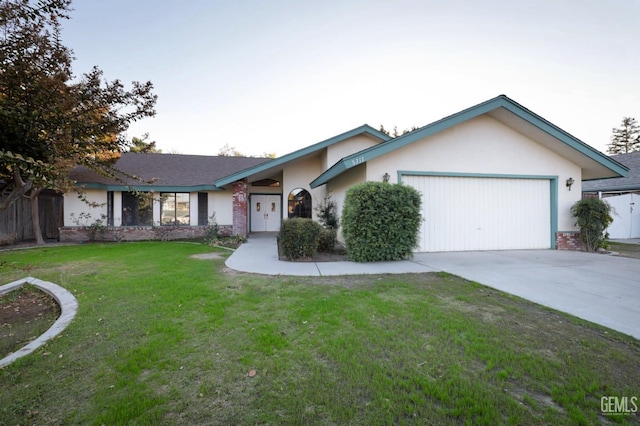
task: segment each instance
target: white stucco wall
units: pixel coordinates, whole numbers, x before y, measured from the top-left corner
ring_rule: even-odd
[[[193,226],[197,226],[199,222],[198,221],[198,215],[199,211],[198,204],[198,192],[191,192],[189,199],[189,212],[190,222],[189,224]]]
[[[155,225],[159,225],[161,222],[161,194],[158,192],[153,192],[153,202],[152,206],[153,212],[152,218],[153,216],[152,223]]]
[[[327,194],[331,196],[332,201],[336,202],[337,212],[339,219],[341,216],[347,190],[355,185],[366,181],[366,167],[364,164],[348,170],[347,171],[331,181],[327,185]],[[338,240],[343,241],[342,230],[341,225],[338,231]]]
[[[283,172],[282,188],[283,200],[283,210],[282,208],[283,219],[287,219],[287,205],[288,197],[291,191],[297,188],[301,188],[306,190],[311,194],[312,200],[312,206],[313,212],[312,217],[317,220],[317,215],[315,211],[316,206],[324,199],[326,189],[324,185],[314,189],[310,188],[309,183],[321,174],[324,170],[323,166],[318,157],[300,161],[290,165]]]
[[[328,147],[326,151],[326,156],[324,160],[325,169],[327,169],[333,165],[342,158],[378,144],[381,141],[365,135],[358,135],[356,136],[342,141]]]
[[[107,212],[107,195],[106,191],[100,190],[86,190],[84,196],[89,203],[97,203],[98,207],[93,207],[79,198],[76,192],[64,194],[64,226],[92,225],[96,219],[100,219],[103,214],[106,216]],[[79,219],[81,213],[88,213],[91,217],[76,223]]]
[[[114,213],[114,226],[122,226],[122,192],[120,191],[115,191],[114,194],[114,205],[113,209]]]
[[[370,161],[366,165],[366,180],[379,181],[386,172],[391,176],[390,182],[394,183],[398,180],[397,170],[414,171],[472,173],[518,175],[535,175],[558,176],[558,231],[570,231],[575,229],[570,213],[571,206],[581,198],[581,167],[488,116],[481,116],[463,123],[425,139],[413,143]],[[570,192],[564,184],[570,176],[575,182]]]
[[[231,189],[224,191],[215,191],[209,192],[208,199],[208,217],[211,217],[215,212],[215,220],[218,225],[232,225],[233,221],[233,198]]]

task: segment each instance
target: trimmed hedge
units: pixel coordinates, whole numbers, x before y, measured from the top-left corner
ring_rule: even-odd
[[[297,259],[315,256],[317,252],[322,229],[321,225],[311,219],[305,218],[284,219],[279,235],[279,244],[283,255],[290,259]]]
[[[611,207],[606,201],[596,198],[586,198],[578,201],[572,206],[571,211],[572,215],[576,218],[576,224],[580,229],[581,239],[585,245],[587,251],[592,252],[603,246],[607,237],[606,230],[613,220],[611,213]]]
[[[361,262],[399,260],[412,257],[414,249],[418,247],[418,234],[422,218],[420,209],[421,201],[421,195],[416,189],[400,184],[392,184],[380,182],[366,182],[350,188],[347,192],[341,219],[347,252],[350,259]]]
[[[337,240],[337,233],[335,229],[331,228],[323,228],[320,233],[319,237],[318,252],[324,252],[329,253],[333,251],[335,247]]]

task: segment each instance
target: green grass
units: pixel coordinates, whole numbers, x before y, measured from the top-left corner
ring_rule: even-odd
[[[607,243],[612,251],[618,252],[620,256],[624,257],[628,257],[638,259],[640,259],[640,244],[629,244],[625,243],[615,242],[608,241]]]
[[[638,422],[638,416],[601,416],[601,396],[640,396],[640,345],[637,340],[447,274],[419,274],[307,278],[269,277],[226,271],[222,260],[196,260],[188,256],[213,250],[205,245],[178,243],[125,243],[72,246],[0,253],[0,283],[9,282],[28,275],[63,285],[79,299],[79,313],[67,330],[43,348],[0,371],[0,424],[363,424],[599,424],[603,422]]]

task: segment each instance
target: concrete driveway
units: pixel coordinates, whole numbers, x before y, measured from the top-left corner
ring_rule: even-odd
[[[640,260],[600,254],[551,250],[517,250],[512,251],[455,252],[441,253],[417,253],[412,261],[427,267],[451,273],[488,286],[617,330],[640,339]]]

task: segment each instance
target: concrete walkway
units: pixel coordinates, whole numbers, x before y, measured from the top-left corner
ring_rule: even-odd
[[[251,234],[247,243],[240,246],[226,261],[227,267],[240,271],[271,275],[322,276],[360,274],[447,272],[608,327],[640,339],[640,260],[590,253],[550,250],[529,250],[429,253],[416,253],[411,261],[360,263],[352,262],[287,262],[278,260],[275,233]]]

